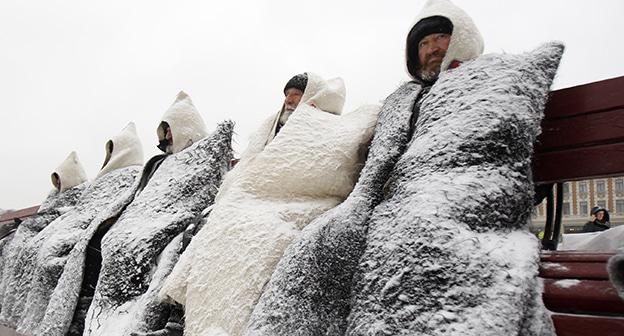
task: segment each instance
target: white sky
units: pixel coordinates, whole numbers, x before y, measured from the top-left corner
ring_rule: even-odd
[[[307,70],[325,77],[344,77],[347,89],[346,113],[361,104],[379,102],[408,77],[404,69],[404,40],[425,0],[283,1],[169,1],[3,0],[0,4],[0,119],[2,145],[0,149],[0,208],[22,208],[40,203],[51,188],[50,174],[71,150],[76,150],[90,178],[96,175],[104,159],[104,144],[130,121],[135,121],[144,147],[146,161],[157,152],[155,130],[162,115],[180,90],[188,92],[211,130],[220,120],[231,119],[236,122],[235,150],[243,150],[249,135],[261,121],[281,106],[283,85],[293,75]],[[564,41],[567,47],[554,88],[561,88],[624,75],[624,19],[624,0],[572,0],[454,1],[471,15],[484,36],[486,52],[522,52],[554,39]]]

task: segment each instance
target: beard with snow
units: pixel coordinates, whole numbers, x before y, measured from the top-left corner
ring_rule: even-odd
[[[426,70],[424,69],[420,70],[420,78],[427,82],[431,82],[436,81],[440,73],[440,71],[439,66],[437,70]]]

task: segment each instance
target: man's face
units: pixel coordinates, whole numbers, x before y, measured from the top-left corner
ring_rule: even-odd
[[[595,215],[597,220],[600,221],[602,221],[604,218],[604,211],[597,211]]]
[[[56,189],[60,190],[61,186],[60,178],[58,174],[57,173],[53,173],[52,176],[52,180],[53,184]]]
[[[448,48],[451,35],[443,33],[436,33],[428,35],[421,40],[418,45],[418,49],[421,78],[428,81],[435,80],[438,76],[440,72],[440,66]]]
[[[289,88],[285,93],[284,105],[284,109],[287,111],[291,112],[295,110],[299,103],[303,94],[304,93],[300,90],[295,88]]]
[[[171,129],[168,125],[164,127],[165,135],[165,140],[167,140],[167,144],[165,152],[171,154],[173,151],[173,139]]]
[[[165,131],[165,139],[171,143],[172,143],[172,137],[171,128],[169,127],[167,127]]]

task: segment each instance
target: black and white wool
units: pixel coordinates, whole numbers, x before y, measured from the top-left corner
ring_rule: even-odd
[[[248,326],[247,335],[546,335],[554,332],[540,300],[537,278],[538,242],[526,229],[531,209],[532,188],[530,161],[549,89],[564,47],[553,43],[525,55],[486,55],[444,74],[423,99],[415,133],[406,151],[408,122],[419,88],[413,83],[404,85],[387,99],[381,114],[369,156],[357,186],[345,202],[310,224],[287,250],[258,304]]]
[[[272,276],[250,318],[246,335],[310,335],[333,334],[345,328],[345,321],[349,310],[350,292],[350,283],[364,246],[367,220],[374,206],[381,201],[383,186],[409,140],[409,125],[413,104],[421,89],[419,84],[410,82],[403,85],[387,98],[381,110],[373,139],[371,143],[367,160],[354,189],[344,202],[322,215],[307,226],[296,241],[288,247]]]
[[[539,255],[539,242],[528,230],[532,205],[533,187],[531,173],[531,159],[549,90],[563,52],[562,44],[549,43],[530,53],[519,55],[486,55],[442,75],[422,102],[420,115],[412,142],[397,164],[389,182],[388,198],[376,207],[369,221],[365,250],[353,281],[353,299],[346,335],[554,335],[550,319],[541,303],[537,275]]]
[[[153,175],[145,187],[124,211],[102,241],[102,267],[94,297],[85,322],[85,335],[106,335],[120,333],[127,336],[132,332],[143,332],[162,329],[167,321],[170,304],[161,302],[157,297],[161,285],[180,255],[182,234],[189,225],[199,222],[203,210],[212,204],[232,156],[231,141],[234,123],[229,120],[218,125],[215,132],[184,150],[167,157]]]
[[[129,193],[142,167],[134,165],[114,170],[96,179],[84,192],[75,208],[56,219],[32,239],[25,248],[20,260],[26,264],[23,270],[23,281],[17,285],[20,292],[20,299],[25,300],[25,308],[17,327],[18,332],[31,335],[55,335],[42,321],[49,314],[63,314],[70,316],[62,321],[68,326],[74,310],[74,302],[71,296],[59,298],[53,294],[70,286],[77,296],[80,286],[74,287],[66,279],[76,273],[81,274],[84,264],[86,246],[100,223],[116,215],[131,198],[133,194]],[[54,303],[60,301],[59,306]]]
[[[25,264],[22,260],[22,254],[29,241],[45,228],[49,224],[63,214],[72,210],[89,184],[85,182],[62,192],[54,189],[47,197],[40,206],[36,214],[24,220],[18,227],[14,234],[10,237],[2,251],[2,257],[3,261],[2,270],[2,276],[0,284],[0,324],[4,325],[10,328],[15,328],[23,310],[25,301],[16,299],[16,295],[25,293],[16,285],[24,281],[23,276],[26,275],[23,271]]]

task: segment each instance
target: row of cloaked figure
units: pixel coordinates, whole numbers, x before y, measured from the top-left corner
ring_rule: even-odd
[[[158,148],[167,154],[175,154],[208,135],[204,122],[194,106],[189,96],[184,92],[180,92],[173,104],[163,117],[157,129],[158,143]],[[131,121],[117,136],[107,141],[105,145],[105,160],[95,179],[113,170],[134,165],[143,165],[144,159],[142,144],[136,132],[136,125]],[[55,169],[51,175],[52,184],[58,192],[63,192],[87,181],[87,176],[79,160],[76,152],[71,152],[67,158]]]
[[[94,180],[89,181],[76,153],[72,152],[51,174],[53,190],[42,203],[37,213],[20,224],[15,231],[2,239],[0,260],[2,269],[0,284],[0,321],[4,325],[26,335],[53,335],[110,334],[92,325],[85,326],[86,317],[94,297],[103,298],[100,292],[109,294],[116,305],[139,293],[144,294],[151,282],[156,263],[173,265],[180,251],[183,232],[190,227],[185,236],[192,235],[203,210],[213,203],[217,190],[232,158],[231,142],[233,123],[228,121],[218,124],[216,130],[209,134],[201,116],[186,93],[180,92],[175,101],[165,113],[157,130],[159,147],[165,153],[154,157],[144,165],[142,145],[137,135],[134,123],[130,123],[116,136],[106,142],[104,163]],[[141,302],[132,312],[138,323],[128,323],[118,332],[149,330],[155,322],[154,317],[158,312],[166,319],[172,306],[147,294],[142,299],[155,302]],[[95,323],[100,323],[102,315],[98,313]],[[119,281],[120,276],[128,282]]]
[[[345,97],[344,82],[338,78],[326,80],[313,73],[307,73],[303,94],[297,114],[277,133],[276,126],[285,107],[265,120],[252,138],[235,169],[231,171],[233,122],[220,123],[212,134],[208,134],[200,115],[187,94],[180,92],[157,128],[159,147],[164,153],[151,158],[143,166],[143,152],[134,124],[130,123],[115,137],[106,142],[104,164],[94,180],[89,182],[76,154],[72,152],[50,177],[55,188],[42,204],[37,214],[25,220],[12,235],[4,239],[0,288],[0,323],[27,335],[125,335],[147,333],[156,330],[167,331],[171,336],[184,331],[184,310],[181,299],[161,289],[192,237],[205,225],[208,230],[203,236],[215,240],[209,244],[222,255],[211,255],[205,263],[223,259],[221,268],[230,269],[232,282],[223,287],[235,288],[239,294],[219,292],[220,305],[237,296],[241,299],[238,304],[249,309],[257,299],[283,251],[303,226],[319,214],[339,204],[352,190],[363,160],[361,149],[370,142],[379,109],[377,105],[365,105],[342,119],[341,113]],[[266,231],[258,237],[243,237],[254,241],[239,273],[233,272],[241,260],[229,260],[221,254],[235,255],[242,249],[226,231],[253,213],[258,217],[245,222],[254,234]],[[326,165],[310,166],[309,161],[291,158],[301,150],[307,151],[311,158],[323,157]],[[307,133],[311,122],[327,139],[319,142],[317,134]],[[234,285],[248,277],[249,272],[255,273],[255,279]],[[271,196],[273,204],[260,200]],[[291,219],[282,217],[291,210]]]
[[[96,179],[88,183],[74,153],[53,173],[56,189],[43,203],[38,214],[22,223],[3,249],[0,288],[0,323],[29,335],[189,335],[198,336],[251,335],[551,335],[554,329],[541,301],[537,279],[538,243],[526,228],[531,213],[532,189],[530,161],[545,102],[563,50],[559,43],[549,43],[533,52],[520,55],[482,55],[483,39],[468,15],[447,0],[429,0],[407,38],[407,66],[414,80],[403,84],[380,105],[366,105],[341,116],[345,98],[344,84],[341,79],[325,80],[310,72],[299,104],[286,123],[281,122],[284,109],[261,124],[236,166],[229,171],[233,122],[225,121],[209,134],[187,94],[181,93],[158,126],[159,147],[169,154],[157,155],[142,166],[142,151],[132,124],[106,144],[107,159]],[[446,33],[450,43],[439,68],[444,72],[434,85],[412,71],[418,67],[417,47],[424,34]]]

